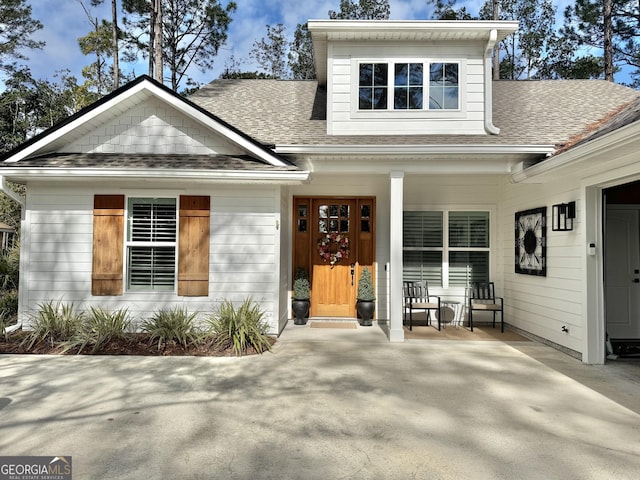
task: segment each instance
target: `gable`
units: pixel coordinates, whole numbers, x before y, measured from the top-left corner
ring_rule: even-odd
[[[157,98],[151,97],[92,129],[57,149],[58,153],[116,153],[139,154],[230,155],[241,155],[245,152],[222,135],[195,121],[176,109]]]
[[[196,154],[228,152],[245,154],[274,167],[290,167],[294,165],[241,131],[147,76],[142,76],[115,91],[57,125],[32,138],[4,156],[5,163],[12,163],[49,154],[93,152],[114,153],[109,150],[117,148],[126,153],[154,153],[158,150],[170,149],[169,154],[188,153],[194,149]],[[160,145],[154,146],[151,140],[158,140],[162,137]]]

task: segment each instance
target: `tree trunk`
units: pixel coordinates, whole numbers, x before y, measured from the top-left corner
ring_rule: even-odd
[[[104,82],[102,78],[102,69],[101,67],[102,63],[102,59],[99,51],[96,51],[97,63],[96,73],[98,94],[101,96],[107,92],[103,92]],[[100,38],[99,27],[99,22],[97,16],[95,19],[94,25],[97,37]]]
[[[155,77],[158,82],[163,83],[163,63],[162,56],[163,52],[162,45],[162,0],[156,0],[155,36],[154,46],[155,60]]]
[[[114,89],[117,89],[119,86],[119,59],[118,36],[117,13],[117,9],[116,0],[112,0],[112,11],[113,33],[113,79]]]
[[[605,80],[612,82],[614,81],[613,68],[613,54],[612,31],[613,27],[612,22],[612,0],[604,0],[603,14],[604,32],[604,72]]]
[[[155,35],[156,11],[156,1],[154,0],[151,4],[150,12],[150,16],[149,20],[150,24],[148,61],[148,75],[153,78],[154,76],[154,62],[155,58],[154,53]]]
[[[500,80],[500,67],[499,56],[500,50],[498,42],[494,47],[493,58],[493,80]],[[493,20],[499,20],[499,0],[492,0],[493,4]]]

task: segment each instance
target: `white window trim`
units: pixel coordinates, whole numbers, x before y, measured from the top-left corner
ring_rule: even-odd
[[[465,59],[445,57],[441,58],[433,57],[419,59],[411,57],[412,58],[398,58],[388,59],[364,58],[354,59],[351,64],[351,118],[358,119],[465,119],[467,114],[466,108],[467,104],[466,97],[467,79],[466,63]],[[429,83],[428,78],[429,66],[433,63],[445,63],[458,64],[459,90],[459,106],[458,110],[448,109],[429,109],[428,94]],[[423,109],[394,109],[394,64],[422,63],[424,67],[425,77],[423,81],[423,89],[426,89],[426,95],[423,94]],[[373,110],[359,110],[359,69],[361,64],[371,64],[384,63],[388,64],[387,99],[387,109]]]
[[[179,225],[180,221],[179,216],[179,195],[173,194],[166,194],[155,192],[152,194],[148,192],[142,192],[135,194],[125,195],[125,207],[124,216],[125,226],[124,231],[123,272],[124,292],[132,294],[154,295],[165,294],[177,294],[178,284],[178,268],[179,236]],[[150,242],[128,241],[129,225],[129,200],[137,198],[174,199],[176,207],[176,238],[175,242],[152,242],[153,246],[164,247],[169,246],[175,248],[174,269],[174,285],[172,290],[160,290],[129,288],[128,252],[130,247],[143,246],[150,246]]]
[[[403,212],[408,211],[439,212],[443,212],[443,247],[427,247],[421,250],[428,251],[442,251],[442,286],[429,286],[430,293],[436,295],[442,295],[448,297],[459,297],[463,298],[465,295],[465,288],[456,286],[452,287],[449,286],[449,268],[448,255],[450,251],[489,251],[489,281],[494,281],[493,278],[497,270],[497,243],[496,234],[497,230],[496,225],[496,207],[493,205],[455,205],[447,206],[440,205],[436,206],[414,205],[403,205]],[[449,213],[457,211],[466,211],[489,212],[489,247],[448,247],[449,239],[448,225]]]

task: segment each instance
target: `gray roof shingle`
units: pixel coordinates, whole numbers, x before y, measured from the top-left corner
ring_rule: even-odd
[[[248,156],[212,155],[170,155],[148,154],[102,154],[80,153],[54,153],[25,159],[13,163],[0,162],[0,168],[33,168],[37,167],[56,168],[121,168],[134,169],[139,168],[201,170],[218,171],[298,171],[295,165],[279,167],[270,165]]]
[[[424,145],[448,144],[517,145],[564,145],[572,138],[587,131],[589,126],[616,111],[622,106],[640,97],[640,92],[609,82],[594,80],[495,81],[493,85],[493,124],[500,128],[500,135],[411,135],[331,136],[326,134],[326,91],[313,81],[249,80],[215,80],[188,98],[192,101],[265,144],[288,145]]]

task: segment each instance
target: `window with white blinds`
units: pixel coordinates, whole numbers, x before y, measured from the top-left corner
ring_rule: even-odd
[[[177,224],[176,203],[176,198],[130,198],[128,202],[127,247],[127,290],[148,291],[173,291],[175,287],[176,267]]]
[[[452,287],[466,286],[474,282],[489,281],[490,246],[489,237],[489,212],[483,211],[404,211],[403,244],[404,280],[427,281],[431,286]]]

